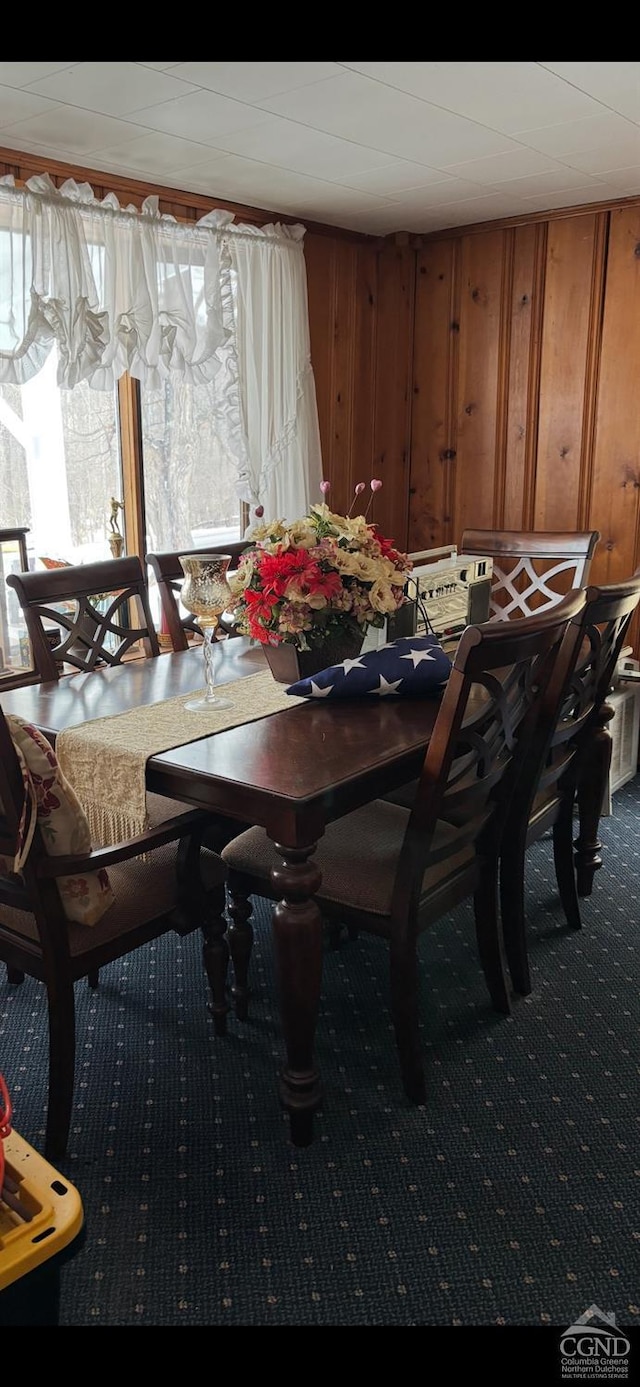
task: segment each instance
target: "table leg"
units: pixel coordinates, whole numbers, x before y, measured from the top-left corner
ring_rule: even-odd
[[[607,725],[614,715],[614,709],[605,702],[599,711],[598,717],[582,755],[578,778],[577,795],[579,818],[579,835],[574,844],[577,887],[578,897],[586,897],[591,895],[595,872],[603,865],[600,853],[602,845],[598,837],[598,828],[606,792],[612,753],[612,739]]]
[[[227,922],[225,916],[225,889],[222,883],[209,892],[205,916],[202,922],[203,946],[203,961],[211,992],[211,1011],[213,1016],[215,1035],[224,1037],[227,1033],[227,1016],[229,1009],[226,987],[229,956],[229,950],[226,938]]]
[[[290,1118],[290,1134],[293,1144],[302,1148],[313,1142],[313,1117],[322,1100],[322,1084],[314,1063],[313,1051],[321,987],[323,940],[321,915],[313,896],[320,884],[321,876],[316,864],[308,860],[317,844],[295,849],[276,843],[275,848],[282,860],[270,873],[276,895],[282,897],[273,908],[273,933],[281,1016],[287,1059],[280,1081],[280,1096]]]

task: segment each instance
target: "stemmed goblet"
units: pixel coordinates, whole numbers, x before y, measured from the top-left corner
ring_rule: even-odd
[[[214,664],[215,660],[213,647],[220,616],[225,610],[232,598],[226,575],[232,559],[232,555],[203,553],[196,555],[181,555],[179,560],[185,576],[180,595],[184,607],[196,616],[203,633],[203,647],[206,689],[204,696],[192,699],[185,703],[185,708],[196,711],[208,709],[215,710],[233,706],[233,700],[216,692]]]

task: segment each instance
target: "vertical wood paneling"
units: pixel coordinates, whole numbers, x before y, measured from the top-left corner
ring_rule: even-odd
[[[407,245],[384,246],[378,260],[378,306],[375,397],[374,472],[384,486],[377,495],[369,516],[401,547],[406,547],[408,540],[408,503],[411,436],[411,393],[415,284],[415,251]]]
[[[316,386],[325,479],[331,483],[329,502],[335,510],[349,509],[356,480],[369,480],[372,474],[377,322],[377,249],[375,243],[344,240],[338,235],[334,238],[323,236],[308,236],[305,243],[309,302],[311,354]]]
[[[352,387],[353,394],[351,462],[344,504],[347,510],[351,504],[355,484],[360,481],[368,483],[374,472],[375,379],[377,343],[378,289],[378,251],[376,246],[359,245],[358,249],[356,277],[355,351]]]
[[[459,374],[456,456],[452,463],[453,479],[455,541],[459,543],[462,531],[468,527],[486,527],[494,524],[498,453],[498,391],[502,318],[503,257],[505,252],[504,231],[498,230],[462,238],[460,269],[461,276]]]
[[[354,402],[354,378],[356,347],[355,335],[356,327],[357,248],[351,243],[337,240],[335,248],[335,277],[333,299],[333,326],[330,443],[330,454],[324,458],[325,476],[331,479],[332,489],[329,500],[334,510],[343,511],[351,490]]]
[[[535,358],[535,331],[537,299],[537,253],[540,228],[531,226],[517,228],[513,234],[513,252],[509,299],[509,318],[510,324],[506,382],[506,426],[502,526],[508,529],[528,529],[528,499],[533,490],[533,474],[535,466],[535,449],[532,445],[532,435],[537,436],[537,371],[534,377],[535,394],[532,401],[532,362]]]
[[[591,525],[600,529],[602,538],[596,554],[593,574],[597,581],[617,581],[631,574],[640,561],[639,513],[640,473],[640,207],[611,212],[604,316],[601,347],[594,455],[589,517]]]
[[[333,482],[330,472],[330,461],[332,454],[332,388],[333,322],[335,287],[335,243],[333,238],[306,235],[304,246],[307,277],[311,356],[315,380],[320,433],[325,477]]]
[[[580,502],[584,409],[592,300],[594,258],[596,243],[596,217],[578,215],[549,225],[541,354],[537,473],[534,513],[535,529],[580,529]]]
[[[458,316],[455,242],[441,241],[427,246],[417,255],[410,477],[409,550],[414,551],[441,546],[451,541],[450,488],[451,469],[446,453],[454,447],[457,373],[456,368],[460,327]]]

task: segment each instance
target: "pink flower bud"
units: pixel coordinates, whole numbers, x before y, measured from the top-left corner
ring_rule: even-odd
[[[323,480],[320,484],[320,490],[325,497],[328,493],[331,485],[329,481]]]
[[[355,496],[360,495],[365,489],[365,482],[359,482],[355,487],[355,493],[354,491]]]
[[[370,484],[371,491],[375,493],[381,489],[383,484],[381,480],[373,478],[375,479],[371,479]]]
[[[255,508],[255,514],[256,518],[261,519],[264,515],[264,508],[261,504]]]

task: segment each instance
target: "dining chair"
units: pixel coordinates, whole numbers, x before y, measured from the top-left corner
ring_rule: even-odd
[[[411,808],[379,799],[329,825],[317,848],[314,860],[323,877],[316,898],[323,916],[386,939],[389,945],[391,1009],[405,1093],[415,1103],[425,1100],[425,1081],[419,1041],[418,937],[429,926],[468,897],[472,897],[480,961],[493,1006],[498,1012],[510,1012],[510,996],[504,961],[498,906],[498,870],[500,845],[515,786],[525,762],[528,745],[540,720],[550,729],[575,637],[574,620],[584,607],[584,592],[574,591],[553,608],[523,619],[468,627],[461,639],[439,708]],[[278,898],[279,860],[265,830],[253,827],[233,840],[221,853],[229,871],[229,944],[240,997],[246,999],[250,896]],[[530,756],[525,763],[530,777],[535,771]]]
[[[587,846],[593,855],[601,844],[593,841],[593,825],[597,825],[610,764],[612,743],[607,724],[613,714],[606,702],[629,625],[640,602],[640,572],[625,582],[586,589],[586,603],[580,621],[580,638],[576,644],[573,665],[569,665],[556,723],[543,756],[534,741],[531,753],[540,773],[524,774],[516,784],[512,809],[507,819],[501,852],[500,889],[505,948],[514,990],[525,995],[531,991],[525,916],[525,858],[528,847],[551,831],[558,893],[570,928],[581,928],[577,869],[581,851]],[[575,809],[579,814],[579,834],[574,844]]]
[[[49,1056],[45,1156],[51,1160],[65,1155],[73,1102],[76,1035],[74,987],[77,982],[172,930],[183,936],[201,929],[203,940],[203,961],[210,984],[217,968],[218,945],[224,928],[224,869],[219,855],[202,846],[213,816],[202,810],[189,810],[165,819],[142,834],[109,848],[91,849],[87,822],[65,778],[60,775],[54,751],[33,727],[25,723],[16,729],[0,710],[0,959],[6,964],[9,981],[21,983],[26,975],[45,984],[49,1019]],[[48,774],[36,776],[34,756],[48,769]],[[20,733],[19,747],[28,747],[28,764],[15,744]],[[30,827],[25,854],[25,815]],[[65,855],[51,854],[68,844]]]
[[[235,541],[226,545],[210,546],[175,551],[151,552],[146,555],[146,562],[152,570],[158,586],[164,620],[174,651],[187,650],[189,643],[189,634],[201,637],[203,633],[194,615],[190,613],[181,613],[179,598],[185,575],[180,563],[180,555],[219,554],[230,554],[232,558],[231,572],[236,568],[241,555],[250,545],[249,541]],[[223,615],[218,624],[220,629],[228,635],[236,634],[235,624]]]
[[[150,608],[146,577],[139,557],[134,555],[105,561],[7,575],[6,583],[14,589],[23,612],[32,649],[35,668],[42,682],[58,679],[65,665],[87,672],[99,665],[118,665],[138,643],[146,656],[158,657],[160,650]],[[46,634],[52,627],[60,639],[50,641]],[[135,609],[139,624],[135,625],[131,616]]]
[[[569,588],[586,586],[593,556],[600,538],[599,531],[571,532],[468,529],[462,533],[460,551],[464,554],[487,556],[493,558],[493,572],[490,599],[490,620],[500,620],[526,616],[559,602]]]

